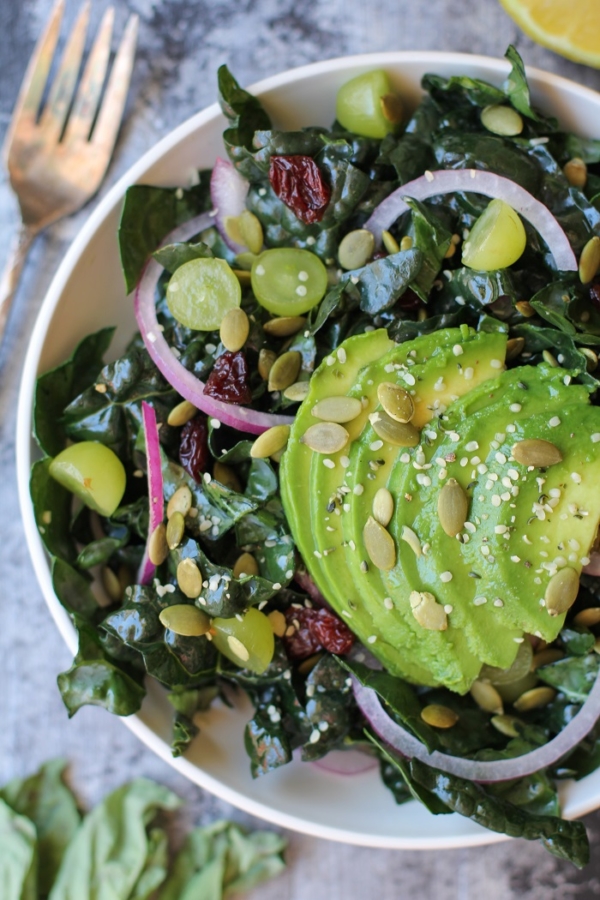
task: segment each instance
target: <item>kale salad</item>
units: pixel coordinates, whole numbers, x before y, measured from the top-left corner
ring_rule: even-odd
[[[435,815],[457,812],[494,831],[541,841],[551,853],[583,866],[590,855],[584,826],[561,818],[557,783],[583,777],[600,765],[600,586],[595,549],[600,511],[593,494],[600,479],[600,408],[597,401],[600,330],[600,142],[570,134],[532,105],[523,63],[511,46],[509,75],[501,88],[470,77],[425,76],[419,107],[408,111],[384,70],[367,71],[341,86],[330,126],[277,131],[259,100],[240,87],[225,66],[218,70],[225,154],[188,189],[135,185],[126,192],[119,232],[122,266],[139,328],[122,357],[105,364],[114,328],[85,337],[68,361],[38,379],[35,397],[35,434],[42,455],[32,468],[31,491],[39,532],[51,557],[53,587],[78,632],[79,648],[71,668],[57,679],[69,716],[88,703],[125,717],[140,709],[149,675],[166,688],[173,710],[172,754],[181,755],[198,734],[199,712],[243,690],[255,706],[244,740],[254,778],[291,762],[294,756],[358,773],[375,766],[398,805],[415,798]]]

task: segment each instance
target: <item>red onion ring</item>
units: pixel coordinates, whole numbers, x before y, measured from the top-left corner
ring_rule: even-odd
[[[482,761],[459,758],[437,751],[429,752],[422,742],[390,718],[384,709],[376,692],[361,685],[356,677],[352,676],[354,693],[358,705],[375,732],[395,750],[407,758],[415,758],[444,772],[475,782],[490,783],[522,778],[535,773],[556,763],[586,737],[600,716],[600,677],[597,678],[581,709],[557,736],[544,745],[518,757],[493,761]]]
[[[134,307],[136,320],[147,351],[157,367],[170,384],[180,395],[206,414],[240,431],[259,434],[273,426],[283,424],[290,425],[293,421],[292,417],[265,413],[216,400],[203,393],[204,383],[184,367],[174,355],[163,334],[156,315],[155,290],[163,268],[156,260],[149,257],[135,291]],[[186,241],[215,223],[209,214],[202,214],[177,228],[166,236],[161,245]]]
[[[246,207],[245,203],[250,183],[240,174],[232,163],[221,158],[217,158],[211,175],[210,186],[210,195],[214,210],[214,222],[222,237],[231,250],[238,254],[248,249],[245,246],[237,243],[229,236],[225,228],[225,219],[229,217],[238,217]]]
[[[367,772],[377,767],[378,761],[372,756],[358,750],[333,750],[323,757],[317,760],[312,763],[316,768],[339,775],[346,776],[353,776]]]
[[[408,197],[418,200],[424,200],[437,195],[459,191],[482,194],[489,197],[502,200],[511,206],[536,229],[547,245],[553,257],[557,269],[561,271],[576,271],[578,267],[576,259],[566,234],[548,208],[512,180],[486,171],[471,169],[449,169],[430,172],[398,188],[382,201],[363,226],[374,234],[378,247],[382,238],[382,232],[388,229],[401,215],[410,209],[403,199]]]
[[[583,568],[583,573],[587,575],[596,576],[600,576],[600,554],[596,551],[592,551],[590,554],[590,563]]]
[[[163,520],[164,510],[163,481],[158,430],[155,409],[145,401],[142,401],[142,413],[145,441],[147,464],[147,472],[149,499],[149,532],[143,559],[138,574],[138,583],[143,585],[150,583],[155,571],[155,565],[149,560],[148,549],[150,538],[154,531]]]

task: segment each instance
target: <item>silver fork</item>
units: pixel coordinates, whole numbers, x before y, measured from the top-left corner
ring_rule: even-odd
[[[83,6],[71,33],[41,115],[40,109],[59,35],[65,0],[57,0],[45,31],[37,45],[26,72],[5,141],[4,156],[12,187],[19,201],[21,222],[0,283],[0,345],[4,335],[9,312],[27,253],[36,235],[53,222],[78,210],[97,190],[105,174],[115,143],[124,108],[132,70],[138,29],[138,16],[132,15],[129,19],[102,96],[109,60],[114,17],[113,6],[105,12],[76,93],[75,92],[83,54],[90,10],[89,0]]]

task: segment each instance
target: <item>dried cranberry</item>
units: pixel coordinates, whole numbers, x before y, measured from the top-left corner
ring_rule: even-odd
[[[415,310],[421,307],[422,304],[420,299],[416,293],[411,289],[407,288],[397,302],[397,306],[405,310]]]
[[[200,482],[202,474],[206,469],[209,459],[207,418],[202,414],[198,414],[183,426],[180,437],[179,458],[182,466],[196,482]]]
[[[204,393],[216,399],[227,403],[242,404],[249,404],[252,399],[252,393],[248,382],[249,374],[245,356],[242,351],[234,352],[227,351],[218,357],[204,387]]]
[[[321,221],[329,202],[331,192],[314,160],[310,156],[300,155],[272,156],[270,161],[269,176],[270,183],[275,193],[294,213],[303,223],[312,224]]]
[[[600,311],[600,281],[598,282],[594,282],[590,287],[590,298],[592,303],[596,309]]]
[[[303,660],[322,649],[320,642],[310,629],[309,625],[316,611],[309,608],[298,608],[290,607],[284,613],[288,627],[293,627],[294,631],[290,636],[286,633],[283,639],[284,646],[289,659],[294,662]]]
[[[353,645],[355,637],[345,624],[330,611],[325,608],[311,611],[315,614],[309,621],[309,628],[312,633],[320,642],[324,649],[331,653],[342,655],[348,653]]]

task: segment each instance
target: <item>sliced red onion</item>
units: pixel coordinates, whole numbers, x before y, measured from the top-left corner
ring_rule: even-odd
[[[600,576],[600,554],[596,551],[592,551],[590,555],[590,562],[583,570],[584,574],[594,576]]]
[[[294,575],[294,579],[299,586],[306,592],[311,600],[319,606],[330,608],[328,603],[307,571],[303,570],[297,570]]]
[[[576,259],[566,234],[548,208],[512,180],[490,172],[474,169],[449,169],[428,172],[423,176],[399,187],[379,204],[363,227],[374,234],[378,247],[381,241],[383,231],[388,230],[399,217],[410,209],[403,198],[407,197],[419,200],[425,200],[437,195],[459,191],[482,194],[491,198],[504,200],[536,229],[547,245],[554,259],[556,268],[561,271],[576,271],[578,267]]]
[[[293,423],[293,417],[265,413],[216,400],[204,394],[204,383],[179,362],[164,337],[156,315],[155,290],[163,268],[154,258],[150,257],[136,288],[134,306],[137,323],[147,351],[157,367],[175,390],[183,397],[206,414],[240,431],[259,434],[275,425]],[[180,226],[166,236],[161,245],[186,241],[215,223],[210,214],[203,214]]]
[[[245,203],[250,183],[239,173],[231,162],[217,157],[212,173],[210,184],[210,193],[215,215],[214,221],[218,230],[229,248],[236,253],[240,253],[246,250],[245,246],[234,241],[228,234],[225,228],[225,219],[229,217],[238,217],[246,207]]]
[[[161,462],[159,437],[155,409],[143,400],[142,405],[142,415],[144,431],[147,465],[147,472],[149,499],[149,527],[148,538],[143,558],[138,575],[138,584],[149,584],[155,572],[155,566],[151,562],[148,555],[148,549],[150,537],[158,526],[163,521],[164,513],[163,480]]]
[[[350,776],[361,774],[372,770],[377,767],[378,761],[372,756],[366,753],[355,750],[334,750],[329,752],[326,756],[313,762],[314,766],[323,770],[329,772],[339,775]]]
[[[444,772],[475,782],[490,783],[523,778],[555,764],[584,739],[594,726],[600,716],[600,677],[597,678],[586,700],[580,710],[558,735],[546,744],[518,757],[493,761],[482,761],[460,758],[436,751],[430,753],[421,741],[390,718],[384,709],[376,691],[363,686],[352,676],[354,694],[359,707],[374,730],[389,746],[407,758],[415,758]]]

